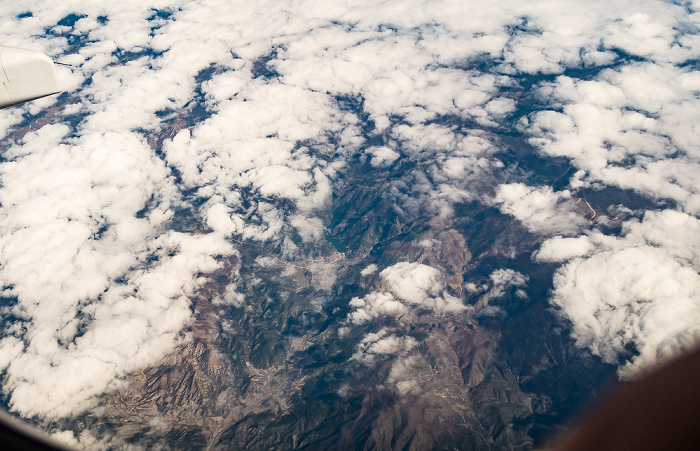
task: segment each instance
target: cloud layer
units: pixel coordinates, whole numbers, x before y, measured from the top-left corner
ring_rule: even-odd
[[[277,241],[296,233],[305,244],[321,240],[334,188],[343,184],[342,170],[356,160],[387,171],[404,163],[407,173],[387,192],[404,218],[426,213],[452,218],[455,204],[468,200],[496,205],[534,233],[553,237],[538,251],[540,261],[562,262],[552,300],[571,321],[578,341],[613,362],[631,342],[640,354],[621,363],[625,372],[685,345],[694,337],[693,321],[698,300],[695,220],[700,208],[697,180],[700,77],[693,63],[699,56],[697,3],[675,4],[660,1],[458,2],[441,1],[329,2],[124,1],[111,5],[33,0],[0,5],[2,44],[41,50],[78,68],[60,70],[66,94],[0,112],[0,133],[5,136],[0,163],[0,279],[9,327],[0,342],[3,388],[16,412],[47,418],[73,415],[95,405],[97,395],[118,385],[131,373],[155,363],[188,339],[187,327],[194,320],[189,301],[217,265],[216,257],[236,254],[230,237],[258,242]],[[462,300],[447,293],[439,270],[422,264],[396,263],[379,272],[385,288],[352,301],[351,323],[363,323],[381,315],[400,317],[420,308],[436,314],[465,312]],[[540,104],[517,125],[543,157],[566,157],[577,170],[566,192],[517,181],[499,184],[496,176],[505,164],[495,157],[503,144],[497,136],[531,94]],[[672,211],[646,214],[642,222],[628,221],[621,237],[603,236],[572,203],[573,190],[605,185],[633,190],[651,198],[670,201]],[[362,343],[362,354],[390,354],[413,346],[407,339],[386,336]],[[176,226],[176,212],[186,210],[198,225],[196,231]],[[548,75],[531,93],[522,93],[530,75]],[[233,288],[223,301],[243,305]],[[592,70],[594,75],[580,80],[574,70]]]
[[[382,316],[389,316],[400,320],[406,315],[406,320],[410,322],[410,317],[418,314],[422,311],[427,311],[434,315],[454,314],[466,312],[469,308],[458,298],[449,294],[446,290],[444,278],[438,269],[422,264],[416,263],[400,262],[385,269],[380,272],[381,281],[387,286],[387,291],[374,291],[361,298],[355,297],[349,302],[353,310],[348,316],[348,320],[354,324],[363,324],[374,318]]]
[[[553,302],[573,324],[573,334],[580,345],[589,347],[609,363],[620,364],[621,377],[633,377],[642,369],[653,366],[695,346],[700,336],[700,248],[697,243],[700,236],[700,220],[682,213],[668,211],[647,213],[642,221],[625,222],[622,237],[612,237],[597,233],[569,239],[554,238],[544,243],[537,256],[539,261],[568,261],[555,275]]]

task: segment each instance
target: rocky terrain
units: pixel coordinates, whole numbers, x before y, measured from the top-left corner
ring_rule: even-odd
[[[297,239],[298,251],[291,257],[278,242],[262,245],[240,242],[240,256],[222,260],[218,272],[202,275],[210,280],[191,305],[197,318],[190,331],[190,343],[154,366],[130,377],[121,389],[105,396],[99,409],[53,426],[68,426],[107,445],[121,447],[124,443],[143,448],[194,449],[529,449],[540,444],[585,401],[595,398],[596,390],[613,375],[613,368],[575,347],[546,302],[553,269],[529,260],[539,240],[511,218],[476,202],[456,206],[460,213],[450,220],[434,216],[416,217],[409,223],[396,214],[388,189],[391,181],[358,176],[347,182],[347,191],[336,196],[326,242],[311,246]],[[421,263],[442,271],[446,292],[470,306],[462,314],[440,313],[417,309],[399,318],[378,317],[360,326],[349,323],[350,299],[375,291],[386,293],[389,288],[378,272],[362,273],[368,265],[388,266],[398,261]],[[365,361],[357,357],[365,336],[382,329],[416,345],[405,352]],[[528,277],[525,296],[514,286],[499,287],[488,279],[493,270],[507,263]],[[233,282],[246,301],[241,308],[222,301]],[[181,227],[200,228],[196,219],[184,217]],[[483,286],[478,291],[464,289],[468,283]]]

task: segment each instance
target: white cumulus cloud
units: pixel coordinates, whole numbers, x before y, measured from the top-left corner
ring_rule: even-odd
[[[561,314],[572,322],[574,336],[579,344],[589,348],[607,362],[620,365],[619,373],[623,377],[633,377],[641,371],[695,346],[700,335],[700,220],[682,213],[669,210],[657,213],[648,213],[642,222],[632,221],[626,223],[620,238],[595,234],[566,242],[558,237],[545,243],[539,257],[555,259],[572,258],[555,275],[552,302],[561,309]]]

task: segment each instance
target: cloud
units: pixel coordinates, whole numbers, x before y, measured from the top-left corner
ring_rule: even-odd
[[[584,81],[561,76],[554,83],[541,87],[541,95],[558,100],[562,106],[562,111],[549,110],[532,114],[526,130],[532,135],[531,142],[547,155],[568,157],[579,170],[571,184],[574,188],[600,183],[630,189],[650,197],[660,199],[671,199],[688,213],[700,213],[700,186],[693,174],[700,157],[700,148],[693,137],[697,135],[697,122],[700,117],[700,101],[697,96],[697,73],[688,69],[669,65],[645,62],[627,65],[615,70],[605,70],[593,80]]]
[[[347,317],[348,321],[357,325],[364,324],[378,317],[388,316],[393,317],[400,321],[411,321],[412,317],[422,311],[428,311],[436,315],[466,313],[470,308],[462,303],[460,299],[449,294],[446,290],[444,278],[439,270],[423,264],[401,262],[384,269],[379,274],[387,290],[373,291],[362,297],[353,297],[349,303],[353,310]],[[374,273],[377,265],[370,265],[367,269],[373,269],[366,274]]]
[[[232,283],[225,290],[223,298],[221,302],[226,305],[231,305],[235,307],[243,307],[245,304],[245,296],[238,291],[238,284]]]
[[[512,286],[517,287],[521,287],[525,286],[529,280],[529,277],[517,271],[510,269],[499,269],[492,272],[490,276],[489,276],[493,283],[493,287],[490,294],[492,298],[502,297],[505,293],[507,288]],[[516,293],[519,297],[527,297],[523,290],[517,290]]]
[[[574,234],[584,226],[585,220],[570,200],[570,194],[567,190],[555,192],[549,187],[536,188],[527,186],[521,183],[499,185],[496,193],[495,201],[503,213],[510,214],[523,223],[531,232],[540,233]]]
[[[392,316],[399,318],[409,311],[405,304],[395,299],[393,295],[389,293],[372,292],[362,298],[354,297],[350,302],[350,306],[356,309],[348,315],[348,319],[355,324],[362,324],[381,315]]]
[[[363,276],[367,276],[375,273],[378,269],[377,265],[375,264],[371,264],[369,265],[361,271],[361,275]]]
[[[402,397],[412,394],[418,394],[421,390],[417,379],[415,376],[419,368],[423,367],[421,360],[418,356],[409,356],[395,360],[393,364],[386,382],[392,384],[397,394]]]
[[[613,47],[624,48],[628,53],[639,56],[666,59],[670,61],[683,62],[688,56],[688,50],[683,48],[684,43],[678,42],[679,34],[672,21],[665,17],[660,19],[645,12],[638,12],[629,15],[610,25],[607,30],[606,43]]]
[[[431,297],[438,295],[442,287],[440,281],[441,275],[439,270],[426,265],[415,263],[402,262],[387,268],[380,272],[381,277],[387,284],[392,293],[402,299],[407,301],[412,304],[422,304]]]
[[[647,213],[642,221],[629,221],[624,224],[622,237],[617,238],[595,233],[590,236],[564,240],[558,237],[545,242],[538,258],[572,259],[555,274],[552,302],[572,324],[574,337],[579,345],[589,348],[606,362],[620,365],[619,370],[621,377],[633,377],[642,371],[695,346],[700,338],[700,245],[700,220],[682,213],[668,210]],[[633,355],[628,354],[630,347],[635,350]]]
[[[164,250],[156,254],[163,260],[160,264],[127,273],[128,283],[107,288],[104,293],[91,300],[70,292],[56,291],[51,304],[43,302],[34,290],[20,283],[4,294],[17,296],[19,300],[11,309],[13,315],[24,319],[22,327],[0,341],[0,361],[7,372],[3,390],[10,396],[10,408],[26,416],[52,417],[73,415],[96,404],[98,394],[121,385],[123,376],[147,365],[171,352],[187,338],[182,327],[192,321],[189,298],[203,281],[192,278],[195,273],[212,271],[219,266],[211,256],[213,247],[219,248],[217,253],[227,250],[219,247],[221,243],[211,237],[190,237],[173,234],[157,240]],[[85,277],[84,272],[78,268],[77,277]],[[60,273],[55,277],[66,277]]]
[[[507,316],[506,312],[498,306],[486,305],[478,310],[476,314],[478,317],[495,318],[503,318]]]
[[[394,162],[400,157],[399,153],[385,146],[380,147],[373,147],[366,150],[371,156],[371,165],[374,167],[379,167],[390,166]]]
[[[325,230],[323,222],[317,217],[310,218],[300,215],[296,215],[290,218],[290,222],[296,229],[303,241],[307,243],[320,241],[323,239]]]
[[[586,236],[581,236],[574,238],[565,238],[560,236],[556,236],[544,242],[534,256],[536,261],[545,262],[559,262],[587,255],[594,250],[594,246],[591,242],[590,238]]]
[[[418,263],[401,262],[387,268],[380,272],[381,278],[387,285],[392,294],[409,305],[430,310],[437,314],[450,313],[461,313],[468,309],[460,300],[446,292],[444,278],[438,269]]]
[[[342,171],[364,152],[372,154],[368,165],[388,169],[403,159],[411,169],[386,190],[400,216],[455,215],[455,204],[481,197],[504,164],[493,157],[498,148],[497,128],[517,111],[521,76],[620,63],[584,82],[566,75],[537,87],[544,106],[519,125],[543,155],[569,158],[578,169],[570,189],[603,183],[631,189],[653,197],[673,199],[689,215],[700,211],[697,182],[698,78],[691,65],[680,65],[698,58],[695,7],[652,1],[526,3],[471,1],[466,15],[464,3],[411,1],[310,2],[126,1],[101,6],[75,0],[58,1],[4,2],[0,13],[8,22],[0,32],[3,44],[38,49],[80,67],[61,70],[66,95],[0,113],[0,131],[6,137],[0,167],[0,279],[4,296],[17,299],[5,314],[20,317],[0,342],[0,359],[6,372],[2,387],[17,412],[48,418],[72,415],[94,405],[96,396],[121,384],[133,372],[153,364],[188,339],[186,329],[193,319],[189,304],[207,271],[217,269],[216,257],[235,254],[229,238],[284,243],[287,257],[294,253],[290,233],[311,244],[323,237],[323,219],[337,187],[344,183]],[[537,256],[546,261],[573,259],[562,270],[561,287],[594,268],[583,259],[599,259],[602,267],[621,263],[623,250],[645,258],[661,258],[669,276],[681,280],[695,263],[692,226],[678,226],[679,235],[641,231],[645,222],[630,225],[622,242],[643,236],[644,249],[603,247],[617,241],[586,234],[595,252],[578,241],[548,241]],[[354,300],[356,319],[422,309],[436,314],[466,312],[461,300],[447,294],[440,271],[425,265],[398,263],[379,273],[386,288]],[[503,213],[513,215],[534,233],[579,237],[588,225],[568,198],[569,192],[511,184],[500,184],[495,201]],[[383,336],[364,343],[368,355],[388,355],[412,347],[410,339]],[[171,219],[180,206],[202,225],[194,232],[177,232]],[[631,336],[635,343],[657,343],[644,337],[666,327],[659,321],[657,329],[641,328]],[[695,299],[693,290],[683,285],[667,291],[680,299]],[[642,293],[630,275],[624,292],[631,300]],[[243,302],[233,284],[223,300],[236,305]],[[29,123],[26,115],[45,111],[47,120]],[[642,62],[627,63],[625,55],[637,55]],[[583,272],[566,269],[579,260]],[[564,307],[564,290],[553,299]],[[641,261],[632,272],[645,273]],[[334,282],[329,274],[324,290]]]
[[[353,355],[352,360],[356,360],[368,365],[372,365],[377,358],[385,358],[388,356],[393,356],[404,355],[417,346],[417,341],[413,338],[409,336],[404,336],[400,337],[389,333],[385,328],[376,333],[370,333],[365,336],[358,345],[358,351]]]
[[[0,217],[2,255],[0,277],[4,297],[17,299],[3,312],[19,318],[0,342],[0,353],[5,375],[3,388],[12,409],[26,416],[55,417],[72,415],[97,404],[96,396],[121,384],[128,373],[144,367],[171,352],[187,338],[184,328],[192,321],[189,298],[202,283],[195,275],[218,268],[215,256],[230,255],[233,249],[218,235],[191,236],[162,230],[172,215],[171,207],[177,200],[176,191],[163,164],[141,138],[129,133],[107,132],[68,138],[69,128],[63,125],[49,125],[27,135],[4,153],[7,160],[0,165],[2,210]]]

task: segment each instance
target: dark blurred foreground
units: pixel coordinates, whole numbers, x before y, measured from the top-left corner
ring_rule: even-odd
[[[700,449],[700,348],[692,353],[678,359],[635,382],[610,393],[608,400],[590,411],[573,431],[558,438],[547,448],[559,451],[588,450],[681,450]]]

